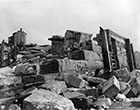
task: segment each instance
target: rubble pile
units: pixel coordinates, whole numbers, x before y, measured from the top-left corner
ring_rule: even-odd
[[[127,39],[120,37],[116,39],[116,37],[109,36],[107,37],[105,33],[107,31],[102,29],[100,31],[100,37],[98,33],[96,38],[91,39],[92,35],[91,34],[69,30],[66,31],[65,37],[55,35],[51,38],[48,39],[52,41],[51,47],[47,45],[42,46],[30,44],[31,45],[25,45],[25,43],[20,44],[20,42],[16,43],[19,45],[14,44],[14,46],[18,46],[19,49],[15,56],[5,58],[5,56],[9,56],[11,53],[7,50],[5,54],[4,47],[7,48],[9,47],[2,42],[1,49],[1,54],[2,64],[0,70],[0,110],[107,110],[114,110],[121,106],[126,107],[132,107],[133,103],[137,100],[140,94],[140,70],[137,69],[134,61],[132,48],[129,44]],[[19,32],[24,34],[21,29]],[[12,40],[10,40],[10,44],[12,45]],[[130,46],[130,49],[124,44]],[[131,55],[128,55],[128,52],[131,52]],[[120,61],[121,58],[125,61]],[[111,31],[109,35],[113,34]],[[117,33],[113,35],[118,36]],[[107,30],[108,34],[110,32]],[[16,33],[12,35],[14,36]],[[118,39],[122,39],[118,41]],[[124,53],[120,53],[123,51]],[[119,54],[123,54],[123,56]]]

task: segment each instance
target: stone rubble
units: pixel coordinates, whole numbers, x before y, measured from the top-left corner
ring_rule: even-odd
[[[140,94],[140,69],[134,69],[131,73],[127,67],[121,67],[118,69],[106,72],[105,71],[105,66],[104,61],[106,60],[102,54],[104,51],[100,44],[100,39],[96,39],[97,41],[91,39],[92,34],[67,30],[65,37],[59,36],[56,35],[49,39],[53,42],[51,46],[40,46],[31,44],[21,48],[17,55],[18,57],[15,59],[11,58],[12,62],[9,64],[7,64],[7,60],[2,62],[3,63],[0,69],[0,110],[106,110],[110,110],[117,103],[130,103],[136,101]]]

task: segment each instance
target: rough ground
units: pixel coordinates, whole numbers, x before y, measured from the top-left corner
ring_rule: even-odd
[[[140,110],[140,97],[133,99],[129,99],[133,101],[130,102],[117,102],[113,104],[112,104],[108,110]]]

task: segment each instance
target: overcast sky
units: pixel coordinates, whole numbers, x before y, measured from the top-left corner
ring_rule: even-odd
[[[131,39],[131,41],[134,45],[135,50],[139,50],[140,52],[140,7],[140,0],[0,0],[0,36],[1,40],[3,39],[7,39],[7,37],[12,35],[12,33],[16,31],[20,28],[24,28],[23,29],[27,34],[27,39],[29,43],[31,42],[35,43],[44,44],[49,44],[48,38],[56,34],[60,35],[64,35],[65,31],[68,29],[90,33],[94,35],[98,33],[99,31],[99,26],[110,29],[119,34],[123,36],[127,37]]]

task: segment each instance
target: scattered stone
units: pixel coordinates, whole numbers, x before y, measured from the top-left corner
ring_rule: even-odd
[[[91,96],[95,98],[98,96],[98,90],[95,88],[91,88],[93,89],[86,89],[78,90],[77,92],[83,93],[84,94],[88,97],[89,96]]]
[[[139,107],[139,103],[133,101],[136,96],[139,102],[140,88],[140,71],[138,69],[140,65],[138,61],[133,57],[133,50],[132,45],[126,48],[125,43],[129,43],[129,39],[121,38],[115,39],[116,34],[112,39],[111,37],[111,42],[103,42],[109,40],[104,35],[111,30],[104,30],[100,27],[100,32],[96,38],[91,39],[92,34],[85,33],[68,30],[67,31],[64,38],[58,35],[55,35],[50,39],[52,42],[51,46],[45,45],[28,44],[26,45],[21,44],[21,42],[16,46],[14,46],[16,40],[24,40],[18,35],[19,39],[15,38],[14,35],[9,39],[8,38],[8,43],[2,41],[1,50],[1,56],[0,81],[0,110],[54,110],[94,110],[96,109],[101,110],[105,110],[109,108],[112,104],[111,100],[115,102],[120,102],[121,105],[124,102],[133,102],[132,105],[135,104]],[[111,66],[110,58],[117,60],[112,64],[117,63],[115,68]],[[139,53],[137,52],[137,59],[139,59],[140,57],[138,57]],[[15,47],[18,47],[14,53]],[[124,42],[124,43],[120,42],[119,39]],[[4,66],[10,66],[8,67],[2,67]],[[131,50],[132,52],[127,52]],[[129,62],[129,57],[131,58]],[[129,72],[129,70],[133,72]]]
[[[64,80],[66,81],[68,85],[70,85],[74,87],[81,88],[85,86],[87,82],[85,81],[80,77],[73,75],[67,75],[66,79]]]
[[[12,86],[19,84],[23,83],[22,82],[22,80],[20,76],[8,76],[5,78],[0,78],[0,88],[9,87],[7,86],[11,86],[14,85]]]
[[[82,93],[78,92],[74,92],[66,91],[67,92],[63,92],[64,97],[71,99],[74,98],[79,98],[77,97],[82,98],[86,98],[86,96]]]
[[[124,94],[125,96],[131,89],[131,85],[130,87],[129,83],[124,82],[120,81],[120,93]]]
[[[22,78],[22,83],[25,84],[32,84],[37,82],[41,82],[44,83],[44,77],[40,75],[28,75],[30,76],[26,75],[28,76],[24,76],[20,77]]]
[[[137,97],[139,92],[137,88],[131,87],[131,89],[126,95],[126,97],[131,98]]]
[[[130,73],[131,79],[136,78],[139,76],[140,76],[140,70],[136,69],[131,72]]]
[[[102,93],[106,95],[107,97],[112,98],[119,93],[120,89],[120,85],[119,82],[115,76],[112,76],[109,80],[105,82],[103,86]]]
[[[46,60],[48,61],[44,61],[41,65],[40,63],[40,74],[45,74],[58,73],[59,71],[59,65],[57,60]]]
[[[49,107],[46,105],[51,104],[53,107],[53,109],[62,110],[75,110],[75,108],[73,104],[70,100],[55,93],[51,92],[47,90],[41,89],[36,90],[38,89],[35,90],[31,92],[33,93],[28,97],[24,100],[31,103],[37,108],[42,108],[42,110],[44,106],[47,107]],[[60,108],[62,109],[57,109]]]
[[[126,100],[126,96],[123,94],[119,94],[121,93],[117,94],[116,98],[118,101],[122,101]]]
[[[92,83],[99,84],[104,84],[107,80],[99,77],[95,77],[87,76],[88,77],[84,76],[83,78],[87,81]]]
[[[84,96],[86,95],[84,93],[76,92],[64,92],[63,94],[65,97],[70,99],[70,101],[71,99],[74,104],[75,108],[80,109],[88,109],[92,107],[93,107],[93,103],[94,97],[89,96],[91,97]]]
[[[14,69],[15,74],[18,75],[26,75],[35,74],[39,74],[40,68],[38,64],[32,64],[26,63],[24,64],[18,64]]]
[[[5,68],[0,68],[0,87],[1,89],[5,87],[11,86],[15,86],[15,85],[23,83],[22,82],[21,77],[19,76],[15,76],[14,71],[9,67],[3,67]]]
[[[127,97],[136,97],[140,92],[140,76],[139,76],[135,78],[132,78],[130,82],[129,83],[131,87],[131,91],[127,94]]]
[[[14,72],[13,69],[12,69],[9,67],[2,67],[4,68],[0,68],[0,78],[4,78],[8,76],[13,76],[14,75],[13,72]]]
[[[123,69],[116,70],[114,73],[114,74],[118,79],[120,81],[127,82],[131,79],[130,78],[129,72],[127,68],[121,68]]]
[[[45,82],[45,84],[41,85],[41,88],[47,89],[51,90],[51,91],[56,93],[59,94],[67,90],[67,87],[65,81],[61,81],[52,80]]]
[[[104,109],[108,109],[109,107],[112,103],[112,101],[108,98],[98,98],[96,102],[94,102],[94,106],[99,109],[101,110]]]

